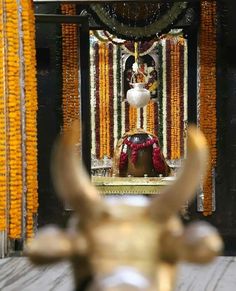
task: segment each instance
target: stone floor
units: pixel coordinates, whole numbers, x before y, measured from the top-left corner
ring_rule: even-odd
[[[32,266],[27,259],[22,257],[20,258],[9,258],[0,260],[0,291],[69,291],[73,290],[73,282],[72,280],[70,266],[66,263],[56,265],[37,268]],[[184,264],[180,266],[179,275],[176,291],[214,291],[212,290],[221,291],[236,291],[236,257],[219,257],[212,263],[206,266]]]

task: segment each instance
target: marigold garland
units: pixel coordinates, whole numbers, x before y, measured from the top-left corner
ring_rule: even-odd
[[[163,152],[168,159],[175,160],[179,159],[183,156],[185,143],[184,138],[184,125],[187,108],[185,107],[187,95],[184,89],[184,85],[186,82],[184,68],[186,60],[184,53],[185,47],[185,43],[182,37],[179,39],[169,37],[164,41],[163,48],[164,48],[162,56],[163,65],[163,69],[162,73],[163,77],[162,81],[163,83],[163,96],[161,105],[163,109],[162,121],[161,123],[163,130]]]
[[[24,66],[25,88],[26,125],[26,162],[27,166],[26,171],[27,195],[27,205],[26,234],[27,238],[32,238],[34,231],[34,216],[37,212],[38,206],[38,198],[37,163],[37,92],[36,69],[36,62],[35,37],[34,22],[35,24],[33,4],[27,0],[22,0],[22,25],[24,33],[23,41],[24,41]]]
[[[180,151],[180,114],[179,110],[180,104],[179,83],[180,79],[179,72],[179,44],[177,43],[172,42],[171,45],[171,60],[172,64],[171,77],[171,157],[170,157],[172,160],[181,158]]]
[[[131,131],[132,129],[138,127],[136,126],[137,122],[137,108],[130,106],[129,107],[129,127]]]
[[[217,155],[216,148],[216,135],[217,131],[216,122],[216,1],[201,1],[201,16],[200,39],[200,110],[200,127],[203,131],[209,144],[211,157],[209,170],[208,171],[206,180],[203,186],[204,200],[203,206],[204,210],[203,214],[206,216],[212,214],[212,194],[213,196],[212,172],[216,165],[216,159]]]
[[[62,85],[63,91],[62,95],[63,123],[63,129],[64,131],[70,128],[71,124],[74,120],[79,119],[80,106],[79,101],[79,77],[78,73],[79,68],[78,49],[78,28],[76,24],[62,24]],[[76,15],[76,4],[61,4],[61,10],[62,14],[67,15]]]
[[[113,103],[118,101],[118,96],[114,97],[113,93],[118,91],[112,87],[117,86],[114,84],[113,67],[114,48],[112,43],[98,42],[94,44],[94,51],[95,55],[94,62],[95,69],[91,68],[96,74],[94,81],[94,88],[91,88],[96,90],[95,97],[96,95],[96,110],[92,109],[91,116],[95,115],[96,125],[96,157],[102,160],[105,156],[110,158],[112,156],[114,149],[114,135],[113,131],[114,127],[114,123],[117,119],[117,115],[114,112],[114,108],[120,108],[120,105]],[[92,80],[95,76],[91,76]]]
[[[21,142],[21,126],[20,103],[20,85],[19,81],[20,77],[20,63],[18,54],[19,48],[18,23],[18,6],[15,0],[11,2],[5,0],[6,16],[6,26],[7,52],[7,74],[8,78],[7,83],[7,90],[8,98],[7,102],[8,112],[8,138],[9,160],[8,162],[10,166],[9,177],[10,201],[9,218],[10,216],[9,233],[10,238],[21,238],[22,210],[21,204],[22,200],[22,165]]]
[[[0,133],[1,137],[0,150],[1,161],[0,170],[0,230],[8,230],[7,235],[12,239],[23,239],[32,237],[35,224],[33,215],[37,212],[38,201],[37,186],[37,130],[36,121],[37,103],[36,80],[36,64],[34,34],[34,14],[32,2],[30,0],[8,1],[0,1],[0,63],[0,84],[1,128]],[[25,228],[25,218],[27,223]]]
[[[4,29],[3,8],[3,4],[2,0],[0,2],[0,43],[1,41],[0,48],[0,231],[4,231],[6,228],[6,206],[7,184],[7,173],[6,140],[6,118],[5,114],[6,106],[5,102],[4,73],[5,63],[4,40]]]

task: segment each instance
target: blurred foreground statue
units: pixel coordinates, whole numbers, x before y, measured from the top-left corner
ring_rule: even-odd
[[[199,263],[208,263],[222,250],[222,242],[215,228],[205,223],[192,223],[184,228],[177,214],[183,203],[193,198],[196,190],[207,168],[208,152],[207,144],[204,135],[194,127],[190,127],[188,133],[188,153],[185,165],[177,180],[159,196],[152,200],[145,200],[141,195],[139,200],[118,200],[112,203],[102,199],[95,187],[91,184],[89,178],[78,164],[78,157],[76,153],[75,143],[77,139],[78,127],[75,123],[70,132],[60,138],[55,149],[52,166],[55,185],[62,198],[74,207],[75,213],[67,230],[63,231],[54,227],[50,227],[40,230],[35,239],[30,242],[25,252],[35,264],[55,263],[64,260],[69,260],[73,266],[76,290],[108,290],[112,291],[148,290],[169,291],[174,289],[175,284],[177,263],[182,260]]]

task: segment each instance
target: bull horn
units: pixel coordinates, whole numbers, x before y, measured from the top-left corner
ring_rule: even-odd
[[[151,216],[159,221],[162,220],[167,220],[171,216],[180,210],[183,205],[194,197],[196,193],[197,188],[206,173],[208,161],[208,148],[207,141],[203,133],[193,125],[189,127],[188,131],[187,148],[187,158],[185,162],[184,166],[180,174],[175,182],[168,188],[161,193],[159,197],[155,198],[152,202],[149,209]]]
[[[82,221],[87,220],[91,221],[94,217],[95,219],[105,212],[105,206],[96,188],[92,184],[89,177],[83,167],[80,160],[79,153],[79,145],[78,143],[80,135],[80,125],[78,121],[72,123],[72,127],[60,136],[54,147],[52,156],[51,169],[52,177],[54,186],[57,192],[65,202],[69,204],[76,212],[78,212]]]

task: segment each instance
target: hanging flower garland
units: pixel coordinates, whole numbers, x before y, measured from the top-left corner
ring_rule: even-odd
[[[129,107],[129,126],[130,130],[136,128],[137,126],[136,127],[137,121],[137,108],[130,106]]]
[[[122,121],[123,116],[122,111],[122,69],[121,54],[121,50],[119,46],[117,49],[117,62],[114,62],[116,70],[117,75],[117,79],[114,83],[115,87],[117,83],[117,122],[118,123],[117,126],[118,131],[117,134],[117,142],[120,137],[121,137],[122,133],[122,124],[124,124]],[[117,67],[116,65],[117,63]]]
[[[37,211],[38,204],[37,183],[37,130],[36,121],[37,103],[36,80],[36,63],[34,37],[34,13],[32,4],[30,0],[8,1],[1,0],[0,3],[0,63],[0,90],[1,122],[0,131],[1,137],[0,154],[1,158],[0,173],[0,184],[1,189],[0,194],[0,230],[5,230],[8,226],[8,236],[12,239],[24,239],[32,237],[35,225],[35,221],[33,216]],[[5,190],[5,195],[1,192]]]
[[[6,230],[6,206],[7,198],[6,200],[7,192],[7,158],[6,153],[7,155],[6,148],[6,114],[5,116],[6,111],[5,88],[5,80],[4,82],[5,76],[5,52],[4,41],[5,37],[4,32],[5,27],[4,26],[3,3],[2,0],[0,2],[0,141],[1,139],[0,146],[0,232]]]
[[[108,77],[108,94],[109,106],[108,110],[109,118],[109,143],[109,156],[110,158],[113,154],[114,150],[114,133],[113,135],[114,129],[114,97],[113,92],[115,95],[114,84],[113,71],[114,71],[112,67],[113,65],[113,51],[115,51],[114,46],[112,43],[109,43],[108,46],[108,69],[107,73]]]
[[[35,24],[33,4],[27,0],[22,0],[22,26],[24,33],[24,44],[23,48],[24,58],[24,67],[25,89],[25,100],[26,114],[25,118],[26,142],[26,166],[27,164],[26,172],[27,194],[27,203],[26,207],[27,209],[26,232],[27,238],[32,238],[34,231],[34,216],[37,212],[38,206],[38,195],[37,166],[37,96],[36,73],[35,37],[34,22]]]
[[[162,119],[163,137],[163,152],[166,157],[171,160],[178,160],[183,156],[185,147],[184,130],[185,119],[187,118],[187,93],[186,89],[187,79],[187,72],[184,71],[184,66],[186,69],[187,57],[185,53],[186,47],[185,42],[182,37],[178,38],[169,36],[168,38],[162,41],[163,52],[162,55],[162,85],[163,89],[162,94],[162,101],[163,115],[159,117]]]
[[[201,16],[200,39],[200,114],[200,127],[203,131],[209,144],[211,157],[210,166],[208,171],[206,180],[203,186],[204,200],[203,207],[204,205],[204,210],[203,214],[206,216],[212,214],[212,202],[213,184],[212,173],[216,165],[216,159],[217,155],[216,148],[216,99],[216,1],[201,1]]]
[[[90,88],[91,86],[90,93],[90,98],[91,118],[91,153],[94,158],[96,154],[96,124],[97,126],[96,119],[96,113],[95,115],[96,109],[96,91],[95,84],[96,80],[95,66],[95,56],[96,52],[95,52],[93,39],[91,39],[90,44],[90,73],[91,71],[90,78]]]
[[[180,44],[171,42],[171,60],[172,64],[171,77],[171,158],[172,160],[179,159],[181,158],[180,149],[180,129],[181,131],[180,123],[181,123],[183,123],[183,120],[180,121],[180,110],[179,112],[180,104],[180,97],[179,84],[180,80],[179,69],[179,58],[180,54],[179,49],[179,45]]]
[[[63,123],[63,130],[70,128],[71,124],[74,120],[79,119],[79,111],[80,106],[79,101],[79,76],[78,74],[79,70],[78,47],[78,32],[76,24],[62,24],[62,80],[63,84],[62,85],[63,91],[62,95]],[[61,4],[61,10],[62,14],[67,15],[76,15],[76,4]]]
[[[95,69],[95,85],[96,91],[95,95],[96,99],[96,109],[95,113],[96,127],[96,150],[96,157],[99,158],[100,158],[100,147],[101,149],[100,140],[100,136],[101,132],[100,127],[100,85],[99,81],[100,79],[100,72],[99,51],[99,47],[98,43],[95,43],[94,50],[95,48],[95,65],[94,63]]]
[[[10,170],[9,174],[10,204],[9,217],[10,215],[9,234],[11,238],[21,238],[22,209],[21,203],[22,201],[22,166],[21,143],[21,126],[20,103],[20,85],[19,81],[20,75],[19,71],[20,67],[19,54],[18,56],[19,48],[18,23],[18,6],[16,1],[11,2],[5,1],[6,15],[6,35],[8,51],[7,56],[7,71],[8,79],[7,83],[8,87],[7,89],[8,95],[7,105],[8,109],[8,122],[9,126],[8,133],[8,137],[9,160]]]
[[[162,95],[162,110],[160,113],[160,120],[162,120],[162,127],[163,147],[163,153],[164,157],[168,158],[167,153],[167,77],[167,70],[166,66],[167,64],[166,59],[167,55],[166,50],[166,40],[163,40],[162,43],[162,53],[161,57],[162,79],[162,88],[163,88],[161,93]]]
[[[105,44],[101,43],[101,44],[99,47],[99,70],[100,74],[99,79],[99,84],[100,100],[99,98],[100,106],[99,114],[100,124],[100,142],[99,140],[100,146],[100,153],[99,158],[103,158],[105,151],[105,142],[106,144],[105,129],[104,131],[106,121],[105,120],[104,106],[105,102],[105,94],[106,90],[104,78],[104,65],[105,55],[104,57],[105,51]]]

